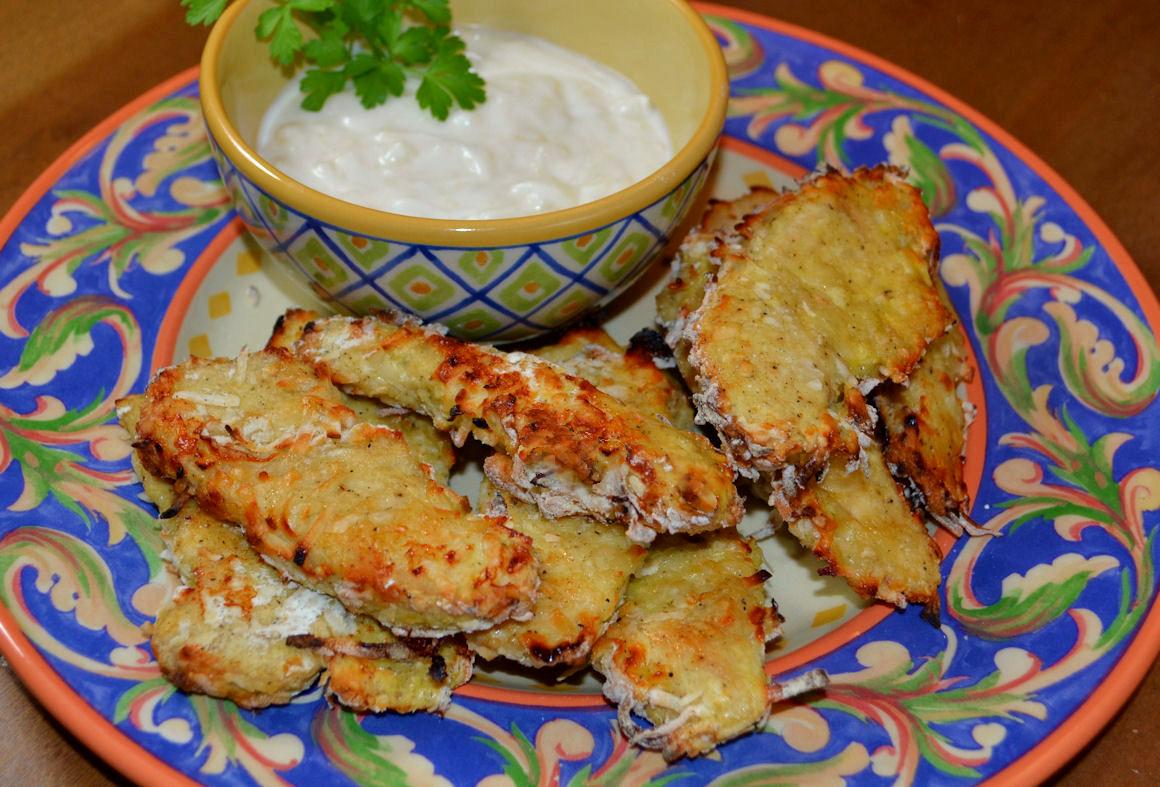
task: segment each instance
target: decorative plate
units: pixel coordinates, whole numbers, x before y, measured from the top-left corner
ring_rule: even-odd
[[[1160,648],[1154,567],[1160,488],[1159,351],[1153,334],[1160,308],[1142,276],[1104,225],[1057,175],[993,124],[921,80],[862,52],[796,28],[724,8],[702,6],[727,55],[734,88],[724,152],[711,189],[720,196],[826,165],[845,169],[886,160],[909,167],[935,218],[943,243],[942,275],[976,352],[978,420],[970,439],[975,519],[994,535],[944,543],[943,622],[936,628],[911,611],[863,608],[839,587],[817,578],[787,542],[772,543],[773,589],[788,619],[786,641],[771,653],[771,675],[824,666],[834,682],[823,695],[776,708],[764,730],[722,747],[718,756],[672,764],[626,745],[591,681],[548,687],[526,677],[491,671],[459,693],[446,716],[357,715],[328,708],[315,691],[284,707],[251,714],[225,702],[179,694],[160,678],[144,632],[169,585],[152,519],[127,463],[128,445],[112,420],[114,399],[144,386],[153,369],[192,354],[227,353],[259,344],[283,305],[308,298],[244,240],[208,154],[192,70],[160,86],[95,128],[35,183],[0,225],[0,647],[21,678],[62,723],[133,779],[143,782],[298,783],[603,785],[684,782],[730,785],[817,780],[964,782],[998,775],[1010,783],[1044,779],[1092,738],[1142,678]],[[610,325],[620,336],[648,321],[659,272],[613,306]]]

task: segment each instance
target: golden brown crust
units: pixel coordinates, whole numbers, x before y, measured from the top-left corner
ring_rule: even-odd
[[[267,349],[277,348],[289,351],[302,336],[312,322],[322,316],[320,313],[310,310],[295,308],[291,308],[278,317],[266,345]]]
[[[697,227],[686,237],[674,262],[674,273],[656,300],[658,323],[667,330],[666,340],[672,349],[683,377],[691,383],[696,375],[688,364],[688,341],[683,335],[685,323],[689,317],[703,302],[707,289],[714,281],[720,261],[713,253],[721,243],[735,241],[738,227],[745,218],[768,207],[779,196],[771,189],[758,186],[735,200],[711,200],[705,213]]]
[[[152,473],[143,465],[137,451],[133,451],[130,455],[131,466],[142,484],[145,497],[156,506],[162,519],[173,515],[181,508],[184,501],[180,499],[170,480]],[[115,404],[119,424],[128,434],[130,443],[136,442],[137,426],[146,399],[143,394],[133,394],[118,400]]]
[[[938,591],[941,555],[922,520],[912,511],[898,485],[891,476],[877,444],[864,447],[860,464],[849,465],[843,460],[833,458],[820,481],[809,484],[793,502],[795,513],[786,523],[793,534],[861,594],[904,607],[910,602],[924,605],[928,614],[937,616],[939,605]]]
[[[531,538],[540,573],[540,583],[531,618],[525,621],[507,620],[487,630],[469,633],[468,644],[485,658],[505,657],[531,667],[578,666],[587,663],[592,646],[614,616],[628,582],[646,555],[644,548],[629,541],[623,528],[580,516],[546,519],[536,507],[498,491],[485,482],[480,495],[486,510],[506,511],[509,526]]]
[[[325,593],[399,631],[430,635],[484,627],[528,609],[537,580],[529,540],[496,521],[471,514],[464,499],[440,484],[413,457],[400,432],[359,421],[340,393],[303,363],[274,348],[232,360],[196,360],[162,371],[150,385],[138,429],[138,449],[148,470],[179,481],[213,516],[242,525],[251,544],[270,562],[298,582]]]
[[[966,418],[962,397],[962,386],[969,380],[970,370],[966,362],[964,340],[957,326],[932,343],[912,373],[908,385],[887,384],[875,392],[874,401],[880,415],[885,437],[884,455],[894,474],[905,482],[911,482],[918,493],[912,499],[937,521],[953,528],[960,515],[970,510],[963,470]]]
[[[693,532],[734,526],[743,512],[726,460],[704,439],[639,413],[585,381],[566,375],[553,365],[523,353],[505,353],[455,340],[411,323],[395,324],[383,319],[328,318],[314,322],[295,350],[348,390],[423,413],[460,442],[469,434],[503,452],[484,467],[493,482],[513,495],[537,504],[548,517],[584,514],[628,524],[630,538],[647,544],[658,532]]]
[[[647,415],[657,416],[679,429],[694,430],[693,410],[683,387],[670,375],[657,367],[652,357],[641,349],[625,349],[600,327],[586,327],[571,330],[553,344],[534,350],[533,354],[562,368],[567,374],[584,379],[605,393]]]
[[[452,691],[471,678],[474,657],[460,636],[435,640],[396,637],[366,616],[358,616],[355,630],[321,639],[299,637],[298,646],[315,649],[326,656],[325,693],[329,700],[360,713],[442,711],[450,704]]]
[[[621,526],[604,524],[584,515],[547,520],[536,507],[493,489],[486,481],[480,493],[481,502],[507,512],[510,526],[532,538],[540,573],[540,586],[531,617],[528,621],[506,621],[488,630],[469,634],[469,644],[488,659],[502,656],[532,667],[561,666],[577,667],[587,663],[591,647],[612,620],[631,576],[644,559],[645,549],[630,542]],[[556,364],[568,374],[584,379],[640,412],[661,418],[683,428],[692,428],[692,410],[678,382],[657,368],[650,357],[641,352],[627,352],[600,328],[581,328],[566,333],[557,343],[535,350],[535,355]]]
[[[769,683],[764,670],[765,643],[778,632],[776,612],[770,608],[763,586],[765,577],[759,551],[733,531],[694,537],[669,536],[657,540],[628,589],[619,617],[593,648],[593,666],[605,676],[604,694],[622,709],[622,726],[628,709],[648,719],[655,727],[644,731],[624,730],[635,744],[661,749],[666,759],[707,754],[720,743],[755,729],[765,720],[769,705]]]
[[[231,700],[244,707],[255,708],[284,703],[310,685],[325,666],[328,695],[335,701],[358,712],[441,710],[449,703],[451,690],[469,680],[473,661],[461,640],[403,640],[393,636],[369,616],[354,616],[331,599],[287,581],[253,551],[239,530],[206,514],[191,500],[176,514],[159,522],[169,561],[185,583],[160,610],[150,638],[163,675],[183,690]],[[117,402],[121,425],[134,437],[145,397],[137,394]],[[147,472],[142,477],[149,498],[167,509],[175,498],[170,482]],[[395,657],[372,650],[406,645]],[[326,646],[302,645],[303,638]],[[351,644],[366,652],[351,654]],[[335,652],[338,640],[348,644]]]
[[[380,402],[364,397],[348,396],[343,400],[361,420],[386,426],[402,433],[412,451],[418,459],[431,467],[437,480],[446,486],[456,459],[454,446],[446,434],[435,428],[430,419],[402,408],[385,406]],[[290,351],[313,322],[323,316],[317,312],[303,309],[291,308],[278,318],[266,347]]]
[[[321,656],[286,645],[286,635],[309,631],[326,604],[338,605],[327,598],[314,612],[301,606],[303,599],[252,553],[239,533],[205,514],[192,501],[176,516],[163,521],[163,537],[186,585],[178,589],[159,611],[150,638],[161,673],[182,690],[231,700],[242,707],[255,708],[284,703],[312,684],[324,664]],[[298,611],[286,611],[286,602],[299,606]]]
[[[736,465],[754,477],[793,463],[809,473],[820,468],[831,453],[857,454],[858,441],[847,403],[884,378],[903,382],[929,343],[944,332],[950,317],[939,298],[931,277],[939,242],[917,192],[892,169],[879,167],[844,176],[831,172],[814,177],[740,223],[737,239],[724,238],[710,253],[719,261],[714,281],[701,284],[705,297],[670,337],[687,370],[699,416],[715,426]],[[699,266],[703,283],[708,271],[694,261],[687,266],[693,279]],[[674,307],[661,301],[667,315]]]

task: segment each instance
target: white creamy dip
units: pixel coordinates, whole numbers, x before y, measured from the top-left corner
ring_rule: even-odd
[[[320,112],[303,111],[297,80],[288,85],[264,116],[259,135],[258,152],[279,169],[308,186],[347,201],[395,213],[434,218],[485,219],[519,216],[575,206],[613,193],[649,175],[673,155],[665,124],[646,96],[629,80],[609,67],[535,37],[471,25],[459,31],[475,70],[486,82],[487,101],[470,111],[454,108],[446,121],[437,121],[413,99],[418,80],[409,81],[405,95],[367,111],[351,91],[330,97]]]

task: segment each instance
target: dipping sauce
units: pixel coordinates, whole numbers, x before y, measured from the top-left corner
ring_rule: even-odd
[[[264,116],[259,134],[258,151],[272,164],[301,183],[346,201],[398,214],[445,219],[488,219],[521,216],[571,207],[609,195],[649,175],[673,156],[665,123],[647,98],[631,81],[609,67],[536,37],[472,25],[459,30],[475,70],[486,82],[487,101],[470,111],[454,108],[445,122],[436,120],[413,98],[419,81],[410,80],[404,93],[371,110],[364,109],[352,91],[332,96],[318,113],[302,110],[298,81],[290,83]]]

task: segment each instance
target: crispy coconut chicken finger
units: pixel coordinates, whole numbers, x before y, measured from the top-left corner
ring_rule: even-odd
[[[939,610],[940,552],[921,518],[911,509],[898,484],[889,472],[877,444],[869,444],[863,449],[861,465],[850,466],[843,460],[833,459],[821,478],[804,486],[792,505],[794,513],[785,520],[794,536],[862,595],[886,601],[902,608],[911,603],[924,605],[927,616],[937,620]]]
[[[658,299],[658,308],[691,387],[700,420],[713,424],[737,469],[749,477],[777,476],[789,465],[810,473],[822,468],[832,452],[856,455],[859,447],[855,417],[864,394],[882,379],[903,383],[929,344],[944,333],[951,319],[933,283],[939,241],[917,191],[894,169],[879,167],[845,176],[833,172],[815,176],[747,218],[730,234],[703,228],[681,249],[674,281]],[[726,224],[731,211],[718,205],[709,217],[718,226]],[[760,202],[752,199],[732,212],[737,214]],[[700,303],[691,302],[702,291]]]
[[[206,514],[192,499],[175,512],[171,510],[176,497],[170,482],[148,472],[134,461],[147,496],[167,517],[160,520],[161,537],[168,551],[167,558],[183,583],[160,609],[151,634],[152,647],[163,675],[182,690],[230,700],[243,707],[256,708],[285,703],[311,685],[322,669],[327,697],[359,712],[442,710],[449,704],[452,690],[470,678],[473,658],[460,639],[410,640],[396,638],[370,617],[352,615],[335,600],[283,579],[275,569],[260,559],[239,530]],[[123,427],[134,436],[144,396],[137,395],[119,401],[117,410]],[[387,643],[394,652],[385,653]]]
[[[955,327],[934,342],[913,371],[907,385],[885,384],[875,391],[873,401],[880,415],[886,462],[903,485],[912,503],[953,534],[961,535],[963,531],[979,532],[968,517],[969,501],[963,470],[966,430],[971,412],[965,405],[965,383],[969,381],[971,372],[967,361],[962,333]]]
[[[622,527],[603,523],[587,516],[571,516],[548,520],[533,504],[523,502],[497,490],[485,480],[479,495],[483,512],[506,516],[510,527],[531,538],[541,580],[529,620],[508,620],[486,630],[469,633],[468,645],[486,659],[504,657],[530,667],[580,667],[586,664],[593,644],[613,619],[631,577],[644,559],[647,549],[630,541]]]
[[[765,644],[779,633],[778,613],[771,608],[762,585],[768,574],[763,570],[759,551],[733,530],[694,537],[668,536],[657,540],[629,587],[618,618],[593,648],[593,666],[605,676],[604,694],[618,706],[620,728],[633,744],[661,751],[667,760],[704,755],[723,742],[758,728],[766,720],[772,703],[826,684],[824,673],[816,671],[793,683],[771,684],[764,670]],[[654,726],[643,729],[632,719],[633,713],[647,718]]]
[[[329,597],[283,582],[277,572],[252,552],[240,533],[203,512],[194,501],[189,501],[174,515],[162,521],[162,537],[184,582],[159,611],[151,633],[151,646],[162,674],[181,690],[230,700],[243,707],[256,708],[288,703],[293,696],[309,687],[325,665],[321,654],[287,645],[286,636],[306,632],[327,633],[325,615],[347,615],[339,603]]]
[[[550,518],[580,514],[626,523],[630,539],[648,544],[657,533],[706,531],[735,525],[743,512],[727,461],[702,436],[682,431],[636,410],[539,358],[461,342],[410,322],[398,324],[387,319],[332,317],[314,321],[294,349],[346,390],[423,413],[460,443],[470,434],[499,451],[484,467],[494,484],[515,497],[535,503]]]
[[[263,558],[299,583],[337,598],[351,610],[368,614],[400,634],[432,636],[487,627],[512,616],[528,614],[537,581],[529,540],[492,519],[470,513],[466,501],[436,480],[430,467],[416,460],[400,431],[359,420],[341,392],[316,375],[311,367],[276,348],[234,359],[193,360],[160,372],[148,388],[135,443],[146,470],[177,481],[178,490],[193,495],[209,514],[239,525]]]

